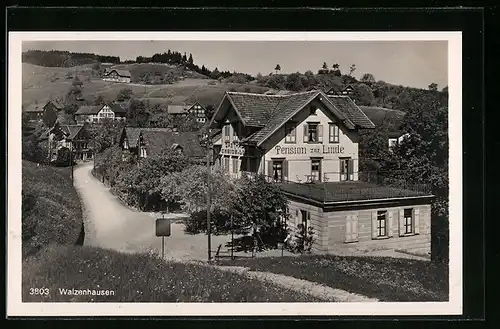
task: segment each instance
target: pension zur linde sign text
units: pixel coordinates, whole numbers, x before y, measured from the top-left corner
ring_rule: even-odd
[[[324,145],[313,147],[293,147],[295,146],[284,147],[277,145],[275,149],[277,155],[308,154],[340,154],[344,153],[344,147],[339,145],[331,146]]]

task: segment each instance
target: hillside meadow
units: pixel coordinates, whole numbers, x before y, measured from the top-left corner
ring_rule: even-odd
[[[207,105],[217,106],[226,91],[264,93],[268,88],[251,84],[221,83],[217,81],[205,78],[188,78],[170,85],[145,85],[130,83],[117,83],[105,81],[98,77],[90,74],[87,67],[66,68],[52,67],[44,67],[23,63],[23,104],[28,105],[37,103],[42,104],[51,99],[63,99],[72,85],[72,79],[66,79],[66,74],[76,72],[83,83],[82,92],[86,101],[90,103],[100,94],[106,102],[114,100],[120,91],[125,88],[131,89],[135,98],[151,100],[153,104],[157,98],[160,103],[180,104],[198,101]]]

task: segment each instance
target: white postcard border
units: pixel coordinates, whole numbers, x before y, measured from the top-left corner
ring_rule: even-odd
[[[7,316],[270,316],[274,315],[285,316],[315,315],[319,316],[344,315],[462,315],[463,300],[462,255],[462,37],[461,32],[127,32],[9,32],[8,81],[8,233],[7,272]],[[43,40],[147,40],[262,41],[372,41],[448,40],[449,128],[449,187],[450,191],[449,212],[450,221],[449,302],[389,302],[367,303],[23,303],[21,297],[21,185],[21,141],[22,67],[21,58],[23,41],[40,41]]]

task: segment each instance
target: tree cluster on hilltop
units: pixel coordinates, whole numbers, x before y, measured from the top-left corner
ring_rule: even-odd
[[[22,53],[22,62],[28,63],[41,66],[52,67],[70,67],[82,65],[91,64],[98,62],[107,62],[115,64],[120,63],[120,57],[114,56],[104,56],[91,53],[78,53],[66,51],[53,50],[49,51],[39,50],[30,50]]]
[[[279,90],[288,90],[298,92],[313,89],[320,89],[326,91],[332,88],[340,90],[348,86],[352,86],[354,90],[350,97],[359,105],[381,107],[403,111],[409,107],[412,98],[423,92],[428,94],[438,91],[438,85],[435,83],[430,83],[427,90],[399,85],[394,85],[381,80],[376,80],[373,74],[369,73],[363,73],[358,81],[353,75],[357,65],[353,64],[348,68],[348,74],[343,74],[339,64],[335,63],[330,68],[325,61],[316,74],[310,70],[303,73],[297,72],[289,74],[280,74],[281,67],[278,63],[274,69],[275,72],[267,75],[258,74],[256,78],[257,85]],[[442,90],[442,94],[447,94],[447,85]]]

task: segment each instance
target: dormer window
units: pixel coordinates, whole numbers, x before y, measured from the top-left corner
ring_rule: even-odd
[[[140,153],[139,157],[141,158],[145,158],[147,157],[147,153],[146,148],[145,146],[140,146]]]

